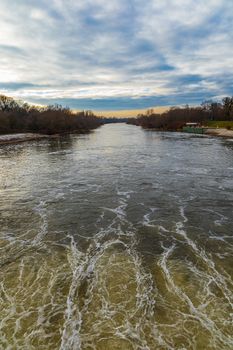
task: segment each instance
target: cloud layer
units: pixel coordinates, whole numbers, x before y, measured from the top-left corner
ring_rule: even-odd
[[[20,0],[1,0],[0,5],[0,92],[36,103],[59,103],[79,109],[131,109],[191,103],[195,104],[210,98],[216,99],[233,94],[233,2],[228,0],[210,0],[206,3],[202,0],[138,0],[78,0]]]

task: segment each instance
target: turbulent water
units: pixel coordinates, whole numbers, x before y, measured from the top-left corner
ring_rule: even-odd
[[[87,135],[73,135],[55,139],[1,146],[0,151],[0,349],[31,350],[123,349],[159,350],[172,349],[221,350],[233,348],[232,327],[233,305],[233,265],[232,260],[233,238],[233,141],[178,133],[164,133],[145,131],[137,127],[119,124],[104,126]]]

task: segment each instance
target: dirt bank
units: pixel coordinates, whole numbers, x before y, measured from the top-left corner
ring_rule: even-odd
[[[224,137],[228,137],[233,138],[233,130],[229,130],[222,128],[210,128],[206,129],[206,130],[205,134],[210,135]]]
[[[46,135],[29,133],[17,133],[19,134],[14,134],[0,135],[0,145],[6,144],[17,143],[23,142],[36,140],[43,139],[50,137],[51,136]]]

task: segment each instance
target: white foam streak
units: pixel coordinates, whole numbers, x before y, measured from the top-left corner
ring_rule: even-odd
[[[115,332],[113,323],[112,336],[130,343],[134,349],[150,349],[145,335],[143,330],[145,326],[153,316],[154,312],[155,294],[156,292],[151,274],[144,271],[141,261],[136,249],[135,232],[129,230],[125,232],[121,229],[121,225],[127,221],[125,212],[126,202],[120,199],[121,204],[118,208],[109,210],[116,215],[112,223],[105,230],[103,229],[95,236],[92,243],[84,254],[79,251],[77,246],[71,237],[70,263],[73,273],[72,282],[67,300],[66,318],[62,335],[62,341],[60,350],[76,350],[88,346],[95,349],[94,342],[95,332],[100,332],[105,323],[106,318],[113,319],[119,314],[125,321],[119,325],[115,324]],[[106,283],[105,278],[109,278],[102,269],[102,263],[106,258],[108,262],[117,275],[122,268],[118,263],[123,259],[125,266],[129,271],[122,270],[120,275],[126,279],[129,284],[136,284],[135,295],[130,296],[135,300],[135,306],[127,311],[127,303],[132,302],[125,299],[120,304],[111,302],[112,297],[113,298],[111,289]],[[94,312],[93,317],[97,317],[95,327],[93,324],[92,333],[86,334],[83,330],[84,324],[84,318],[93,313],[93,298],[100,298],[102,306],[95,311],[99,313],[97,316]],[[79,296],[79,289],[84,280],[87,284],[87,288],[84,305],[80,307]],[[117,220],[121,219],[121,224],[117,225]],[[98,339],[102,339],[99,333],[98,334]],[[160,333],[160,341],[163,338]],[[135,325],[134,320],[138,320]],[[121,287],[116,285],[114,288]],[[116,228],[112,227],[116,224]],[[125,288],[122,284],[121,288]]]
[[[188,237],[185,230],[184,229],[184,224],[188,222],[188,220],[184,212],[184,207],[180,208],[181,217],[183,218],[183,222],[177,222],[176,225],[176,233],[183,237],[186,242],[191,249],[195,252],[196,256],[203,261],[211,272],[211,275],[214,276],[214,281],[215,283],[219,288],[222,292],[225,297],[228,301],[232,308],[233,308],[232,294],[227,285],[227,283],[223,275],[218,272],[215,266],[215,264],[213,260],[208,257],[203,249],[199,249],[195,242]]]
[[[169,290],[177,295],[180,299],[186,303],[190,311],[190,315],[182,313],[185,317],[193,317],[200,322],[203,327],[212,334],[212,339],[214,347],[218,347],[221,343],[227,346],[231,343],[233,343],[229,337],[225,336],[212,320],[203,312],[200,310],[205,308],[203,304],[201,308],[196,308],[191,300],[188,295],[183,292],[182,289],[177,286],[174,281],[167,265],[168,260],[176,248],[175,244],[168,248],[164,248],[164,253],[163,253],[159,263],[163,271],[167,281]]]

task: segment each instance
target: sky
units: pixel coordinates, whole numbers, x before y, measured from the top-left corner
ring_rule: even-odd
[[[90,109],[96,111],[136,111],[153,107],[164,108],[168,106],[191,104],[195,105],[209,99],[218,100],[225,96],[233,95],[233,0],[225,0],[83,0],[0,0],[0,93],[19,98],[31,103],[42,104],[52,104],[56,103],[75,109]]]

